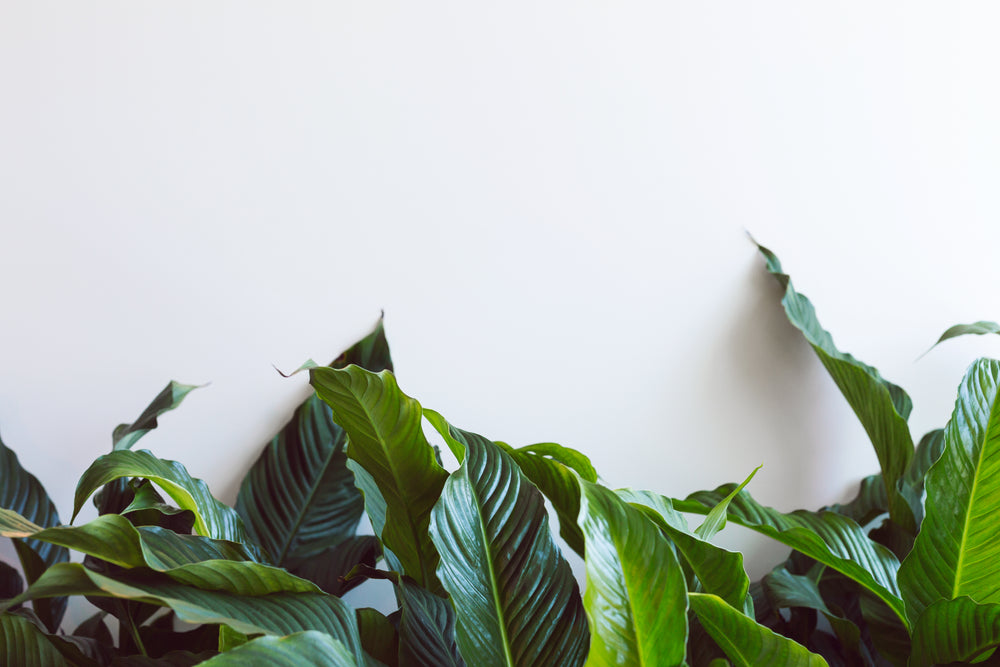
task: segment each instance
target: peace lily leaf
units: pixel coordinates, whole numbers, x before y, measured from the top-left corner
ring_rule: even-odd
[[[237,647],[250,641],[250,637],[243,633],[238,632],[226,625],[219,625],[219,652],[225,652]]]
[[[455,635],[455,612],[448,600],[435,595],[413,583],[407,577],[397,580],[396,592],[400,603],[399,637],[400,641],[399,667],[465,667],[465,663],[458,651]]]
[[[244,667],[248,665],[267,665],[271,667],[313,667],[317,665],[337,665],[337,667],[363,667],[365,663],[356,661],[355,656],[340,642],[329,635],[314,631],[308,631],[291,634],[285,637],[260,637],[199,664],[205,667]]]
[[[840,572],[872,592],[883,601],[905,622],[906,618],[896,579],[899,563],[895,556],[884,547],[871,541],[856,523],[845,516],[831,512],[811,512],[800,510],[785,514],[759,504],[744,489],[731,502],[728,515],[730,521],[764,534]],[[706,514],[733,489],[734,485],[728,484],[714,490],[694,493],[685,500],[673,500],[673,507],[679,511]]]
[[[584,556],[584,542],[582,533],[576,521],[580,505],[580,489],[574,471],[587,481],[597,482],[597,474],[588,458],[579,452],[554,443],[542,443],[517,449],[498,441],[497,446],[501,447],[515,462],[523,473],[551,502],[558,516],[561,536],[570,548],[582,557]],[[439,413],[425,409],[424,416],[442,436],[460,462],[464,459],[467,440],[481,437],[450,425]]]
[[[957,337],[965,335],[975,335],[1000,334],[1000,324],[990,321],[977,321],[976,323],[955,325],[947,329],[925,354],[944,341]]]
[[[754,469],[750,474],[740,485],[735,488],[709,512],[703,523],[695,530],[695,534],[703,540],[708,540],[725,527],[727,512],[729,505],[735,496],[741,492],[749,483],[760,469],[762,465]]]
[[[398,666],[399,639],[397,631],[392,622],[385,616],[373,608],[361,608],[356,611],[358,623],[360,640],[365,653],[386,665],[393,666]]]
[[[931,468],[926,479],[926,516],[912,550],[900,569],[899,578],[911,625],[924,609],[937,600],[968,596],[982,604],[1000,602],[1000,524],[996,520],[1000,502],[1000,361],[980,359],[969,368],[959,387],[955,410],[945,430],[945,451]]]
[[[423,435],[421,405],[401,392],[392,374],[386,371],[375,374],[353,365],[344,369],[316,368],[310,371],[311,381],[319,397],[332,407],[335,421],[343,427],[349,436],[348,456],[359,463],[372,476],[386,504],[386,521],[381,533],[382,541],[398,560],[404,572],[432,591],[441,589],[434,573],[439,557],[427,533],[431,510],[448,475],[436,461],[434,451]]]
[[[738,610],[746,610],[749,579],[744,568],[743,554],[719,548],[699,536],[690,534],[682,516],[674,510],[669,499],[651,492],[622,489],[616,491],[618,497],[645,513],[661,530],[677,549],[681,558],[687,563],[706,592],[719,596]]]
[[[366,515],[368,515],[375,536],[381,540],[386,518],[387,504],[373,477],[359,464],[355,461],[349,460],[346,465],[354,473],[356,487],[361,491],[364,498]],[[392,552],[382,543],[382,554],[388,568],[395,572],[403,572],[403,566]]]
[[[22,467],[16,454],[0,440],[0,509],[7,509],[15,512],[33,523],[43,527],[58,525],[60,521],[55,507],[49,498],[43,486],[36,477]],[[46,566],[68,560],[68,552],[62,548],[29,540],[26,544],[37,553]]]
[[[910,667],[928,667],[939,664],[975,662],[977,658],[987,655],[1000,645],[1000,603],[978,604],[966,595],[952,600],[939,600],[926,607],[913,627]]]
[[[289,561],[286,567],[294,574],[316,583],[323,591],[340,597],[365,581],[365,577],[352,577],[349,581],[344,579],[356,565],[363,564],[374,567],[381,553],[381,546],[378,538],[368,535],[359,535],[348,538],[322,553],[299,561]]]
[[[119,513],[126,516],[134,526],[158,526],[182,534],[190,533],[195,521],[195,514],[189,510],[184,510],[166,504],[150,482],[144,479],[137,480],[133,479],[128,483],[134,494],[130,504]]]
[[[658,528],[639,511],[622,501],[611,491],[601,486],[581,480],[582,496],[579,522],[585,536],[587,579],[584,602],[591,629],[591,642],[586,667],[618,666],[653,667],[680,665],[684,661],[687,636],[687,596],[684,575],[671,547]]]
[[[176,408],[190,392],[199,387],[199,385],[188,385],[170,381],[166,387],[158,394],[138,418],[131,424],[121,424],[114,429],[113,436],[113,450],[128,450],[141,438],[150,431],[157,427],[157,418],[163,414]]]
[[[14,539],[13,543],[28,585],[34,583],[46,570],[48,566],[41,557],[24,539]],[[58,631],[69,601],[65,598],[50,598],[33,602],[33,608],[47,629],[53,632]],[[5,520],[8,516],[0,516],[0,520]],[[0,511],[0,515],[5,515],[7,511]]]
[[[89,496],[108,482],[125,477],[143,477],[156,483],[169,495],[180,508],[194,512],[195,516],[194,528],[197,533],[210,538],[245,543],[250,542],[242,521],[235,511],[213,497],[207,486],[202,480],[191,477],[184,466],[176,462],[157,458],[146,450],[133,451],[121,450],[99,457],[83,474],[76,488],[73,519],[77,515]]]
[[[867,476],[861,480],[857,495],[849,502],[830,506],[824,509],[849,517],[861,526],[865,526],[878,517],[888,512],[888,500],[886,495],[884,482],[881,474]]]
[[[742,667],[755,667],[762,665],[777,667],[827,667],[827,662],[820,656],[810,652],[803,646],[772,631],[734,609],[720,598],[709,594],[689,593],[690,606],[704,627],[735,665]]]
[[[542,494],[523,476],[514,461],[497,446],[480,437],[468,439],[465,459],[460,469],[449,478],[432,513],[430,535],[441,556],[437,572],[457,611],[457,639],[463,658],[472,665],[565,666],[582,665],[587,653],[588,628],[576,581],[551,537]]]
[[[923,492],[926,476],[932,465],[940,458],[945,449],[944,429],[936,429],[927,433],[918,444],[914,458],[904,477],[905,481],[919,494]]]
[[[196,653],[184,650],[185,651],[171,651],[157,658],[140,655],[131,655],[117,658],[111,663],[111,667],[190,667],[207,664],[205,661],[216,655],[216,651],[205,651]]]
[[[0,562],[0,599],[7,599],[12,598],[21,593],[24,587],[24,583],[20,574],[16,569],[4,562]]]
[[[829,332],[823,329],[817,320],[814,307],[808,298],[794,290],[789,276],[783,272],[780,261],[770,250],[757,244],[759,250],[765,258],[767,270],[775,277],[785,292],[782,301],[788,319],[805,337],[861,422],[873,445],[880,464],[893,520],[912,533],[916,533],[916,523],[906,500],[896,487],[908,466],[914,449],[907,422],[912,405],[910,398],[900,387],[882,378],[876,369],[837,349]]]
[[[53,644],[50,636],[26,618],[15,614],[5,613],[0,615],[0,664],[24,667],[73,667]]]
[[[251,562],[209,561],[179,567],[163,573],[146,570],[123,571],[111,576],[92,571],[76,563],[62,563],[50,568],[23,594],[12,600],[0,602],[0,611],[16,603],[43,597],[74,595],[104,596],[153,603],[171,608],[180,620],[190,623],[226,624],[241,633],[285,635],[306,630],[326,632],[344,643],[361,662],[362,657],[354,612],[338,598],[323,593],[310,582],[297,578],[280,569]]]
[[[110,632],[104,620],[107,615],[106,612],[99,611],[85,620],[71,633],[76,636],[93,639],[107,646],[113,646],[113,640]]]

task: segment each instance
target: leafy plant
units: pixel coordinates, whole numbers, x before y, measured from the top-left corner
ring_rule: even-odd
[[[135,422],[114,428],[112,449],[86,469],[76,489],[73,518],[92,497],[100,516],[82,525],[64,525],[39,481],[0,442],[0,534],[13,539],[21,568],[0,563],[0,665],[354,665],[360,667],[774,665],[925,665],[1000,661],[1000,522],[1000,362],[980,359],[966,372],[949,425],[913,443],[907,423],[912,402],[903,390],[835,345],[772,252],[759,246],[768,270],[778,279],[787,316],[811,345],[864,426],[880,463],[880,472],[863,480],[855,500],[814,511],[783,512],[757,504],[746,488],[753,478],[676,499],[649,491],[607,489],[584,454],[550,442],[518,448],[458,428],[399,389],[382,325],[327,366],[306,365],[315,393],[296,409],[289,423],[266,445],[241,485],[235,508],[224,505],[180,464],[132,447],[176,406],[196,387],[171,382]],[[788,545],[791,554],[760,581],[750,583],[740,555],[711,543],[728,520]],[[391,615],[348,606],[339,596],[371,577],[390,581],[399,607]],[[564,544],[586,558],[586,585],[583,595],[553,536],[546,505],[553,509]],[[67,596],[86,596],[98,610],[70,634],[61,626]],[[992,322],[950,328],[942,338],[1000,331]],[[460,467],[447,471],[424,429],[452,451]],[[373,534],[356,534],[365,516]],[[68,562],[70,550],[84,555],[83,562]],[[687,517],[705,517],[693,530]]]

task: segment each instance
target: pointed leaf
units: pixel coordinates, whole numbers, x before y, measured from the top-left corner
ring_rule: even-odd
[[[976,662],[976,658],[987,655],[1000,645],[1000,603],[979,604],[967,596],[962,596],[952,600],[939,600],[926,607],[914,626],[910,667],[930,667],[937,664],[964,663]]]
[[[696,536],[707,541],[725,527],[726,523],[727,510],[734,497],[747,486],[762,466],[758,466],[750,474],[740,485],[736,487],[709,512],[704,521],[695,531]]]
[[[981,603],[1000,603],[1000,525],[996,520],[1000,503],[1000,361],[981,359],[969,368],[959,388],[955,411],[945,430],[945,451],[927,474],[926,516],[912,550],[900,569],[899,578],[911,623],[915,622],[925,608],[937,600],[969,596]]]
[[[193,511],[196,518],[194,528],[198,534],[215,539],[226,540],[248,544],[250,541],[241,519],[235,511],[213,497],[207,486],[202,480],[191,477],[184,466],[176,462],[157,458],[146,450],[133,451],[121,450],[100,457],[85,471],[78,484],[75,495],[74,519],[89,496],[108,482],[125,477],[142,477],[157,483],[174,501],[179,508]]]
[[[827,662],[820,656],[810,652],[803,646],[772,631],[734,609],[716,596],[698,593],[689,593],[690,604],[702,625],[734,664],[741,667],[756,667],[762,665],[773,667],[827,667]]]
[[[356,610],[360,639],[362,647],[367,654],[387,667],[398,667],[399,638],[397,631],[392,622],[385,616],[373,608],[361,608]]]
[[[71,667],[62,654],[53,644],[50,638],[46,633],[24,617],[9,613],[2,613],[0,617],[0,664],[22,667]]]
[[[347,539],[324,552],[300,561],[290,561],[285,567],[295,575],[309,580],[317,584],[323,591],[340,597],[365,581],[365,577],[353,577],[348,582],[344,579],[356,565],[363,564],[374,567],[381,552],[381,546],[377,537],[366,535],[358,535]]]
[[[113,436],[113,450],[124,450],[129,449],[141,438],[147,433],[157,427],[157,418],[161,415],[178,407],[185,397],[193,390],[200,387],[196,385],[185,385],[171,380],[166,387],[159,393],[136,420],[131,424],[121,424],[114,429]]]
[[[310,371],[312,383],[320,397],[332,407],[335,421],[343,427],[349,436],[348,456],[359,463],[372,476],[386,504],[386,521],[381,536],[383,543],[399,560],[405,573],[433,591],[441,588],[435,574],[438,556],[427,532],[431,510],[448,475],[436,461],[434,451],[423,436],[420,404],[400,391],[394,377],[386,371],[376,375],[357,366],[350,366],[344,369],[316,368]]]
[[[880,464],[893,520],[912,533],[916,533],[916,524],[906,500],[896,487],[909,464],[914,448],[907,422],[912,405],[910,398],[900,387],[882,378],[877,370],[838,350],[831,336],[818,322],[813,305],[808,298],[794,290],[789,276],[783,272],[779,259],[768,249],[757,244],[766,261],[767,270],[777,279],[784,291],[782,302],[789,321],[800,330],[814,350],[862,424],[873,445]]]
[[[905,622],[906,617],[896,581],[899,562],[890,551],[868,538],[857,524],[847,517],[831,512],[812,513],[801,509],[786,515],[759,504],[743,489],[729,506],[728,520],[766,535],[840,572],[872,592],[886,603]],[[724,485],[713,491],[704,491],[693,494],[685,500],[672,500],[674,508],[680,511],[706,514],[733,489],[734,485]]]
[[[24,517],[29,521],[43,527],[56,525],[60,523],[58,514],[43,486],[36,477],[22,467],[16,454],[0,440],[0,509],[9,509]],[[38,554],[47,566],[68,560],[68,552],[64,549],[47,544],[29,541],[28,545]]]
[[[680,665],[684,660],[687,635],[687,596],[684,575],[671,547],[658,528],[639,511],[619,499],[613,492],[599,485],[581,480],[582,494],[580,524],[586,539],[587,579],[584,602],[591,629],[591,642],[586,667],[620,666],[653,667]]]
[[[579,591],[568,564],[561,556],[550,532],[542,494],[525,478],[511,458],[496,445],[480,437],[469,439],[464,463],[447,481],[431,517],[431,536],[441,556],[438,576],[453,600],[457,616],[457,640],[464,659],[471,664],[519,666],[580,666],[586,658],[588,630]]]
[[[317,665],[335,665],[339,667],[363,667],[365,663],[356,661],[355,656],[340,642],[329,635],[314,631],[296,633],[283,637],[260,637],[199,664],[205,667],[243,667],[247,665],[267,665],[271,667],[313,667]]]
[[[456,644],[455,628],[456,620],[454,609],[448,600],[435,595],[413,583],[405,577],[397,581],[396,591],[400,602],[399,638],[400,642],[399,667],[466,667]]]
[[[931,347],[928,352],[941,343],[949,339],[965,335],[973,335],[1000,334],[1000,324],[990,321],[979,321],[971,324],[963,324],[955,325],[947,329]]]

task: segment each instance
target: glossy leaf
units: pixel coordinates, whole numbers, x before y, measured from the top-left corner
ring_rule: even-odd
[[[400,605],[399,636],[400,642],[399,667],[465,667],[465,663],[459,652],[455,636],[455,611],[450,602],[416,585],[404,577],[396,583],[396,590]]]
[[[135,421],[130,424],[121,424],[114,429],[112,437],[113,441],[113,450],[123,450],[130,449],[141,438],[151,430],[157,427],[157,420],[159,416],[178,407],[185,397],[193,390],[200,387],[196,385],[188,385],[170,381],[166,387],[159,393]]]
[[[905,622],[906,618],[896,579],[899,563],[897,559],[889,550],[869,539],[858,525],[847,517],[831,512],[811,512],[800,510],[786,514],[758,504],[745,489],[737,495],[729,506],[728,520],[766,535],[840,572],[872,592],[881,599]],[[712,491],[697,492],[684,500],[673,500],[673,507],[680,511],[706,514],[733,489],[735,485],[729,484]]]
[[[611,491],[597,484],[581,481],[582,493],[580,524],[586,539],[586,584],[584,602],[591,629],[591,644],[586,666],[654,667],[679,665],[684,661],[687,636],[687,596],[684,575],[670,545],[657,526],[636,509],[623,502]]]
[[[373,608],[361,608],[356,611],[359,630],[359,634],[362,647],[367,654],[387,667],[398,667],[399,639],[397,631],[392,622],[385,616]]]
[[[83,474],[76,488],[73,517],[77,515],[89,496],[104,485],[116,479],[127,477],[141,477],[153,481],[171,497],[179,508],[192,511],[196,517],[194,528],[198,534],[215,539],[244,543],[251,543],[242,521],[235,511],[213,497],[207,486],[202,480],[191,477],[184,466],[177,462],[159,459],[146,450],[133,451],[121,450],[99,457]]]
[[[348,581],[344,579],[359,563],[374,567],[381,553],[381,546],[378,538],[368,535],[359,535],[348,538],[324,552],[301,561],[290,561],[286,566],[292,573],[316,583],[322,590],[333,595],[342,596],[365,581],[365,577],[353,577]]]
[[[58,525],[60,520],[56,509],[42,485],[37,478],[22,467],[16,454],[0,440],[0,509],[9,509],[24,517],[29,521],[42,527]],[[68,560],[68,552],[62,548],[30,540],[26,543],[35,551],[47,566]]]
[[[347,465],[354,475],[357,488],[361,491],[364,499],[366,513],[372,526],[374,535],[381,541],[385,524],[387,507],[386,502],[373,477],[359,464],[355,461],[349,460]],[[392,552],[382,543],[382,555],[389,569],[395,572],[403,572],[403,566]]]
[[[48,566],[41,557],[25,540],[15,539],[13,543],[22,567],[25,578],[28,585],[34,583],[46,570]],[[68,603],[67,598],[49,598],[34,601],[33,608],[47,629],[53,632],[58,631]],[[6,513],[0,510],[0,515]],[[1,519],[7,519],[4,515]]]
[[[700,593],[689,593],[690,604],[702,625],[734,664],[741,667],[756,667],[762,665],[773,667],[827,667],[827,662],[820,656],[810,652],[804,646],[777,634],[736,610],[718,597]]]
[[[375,374],[353,365],[344,369],[316,368],[310,370],[311,381],[319,397],[332,407],[335,421],[343,427],[349,436],[348,456],[359,463],[371,475],[386,503],[386,521],[380,538],[401,564],[404,572],[432,591],[441,589],[434,573],[439,557],[427,533],[431,510],[448,475],[436,461],[434,451],[423,436],[421,405],[401,392],[392,374],[385,371]]]
[[[996,520],[1000,505],[1000,361],[981,359],[970,367],[960,385],[954,413],[945,430],[945,451],[926,477],[926,517],[911,552],[900,569],[899,578],[911,623],[915,622],[925,608],[939,599],[952,599],[967,595],[982,604],[1000,602],[1000,524]]]
[[[728,507],[732,501],[750,482],[762,466],[758,466],[750,474],[739,486],[735,487],[732,491],[710,510],[704,521],[699,527],[695,529],[695,535],[703,540],[709,540],[721,530],[725,527]]]
[[[979,321],[969,324],[963,324],[955,325],[947,329],[927,352],[943,342],[950,339],[965,335],[975,335],[1000,334],[1000,324],[990,321]]]
[[[22,667],[72,667],[45,632],[26,618],[12,613],[2,613],[0,617],[0,664]]]
[[[859,419],[873,445],[879,461],[893,520],[911,533],[916,533],[916,523],[906,499],[899,491],[898,485],[912,458],[914,447],[907,422],[912,406],[909,396],[898,386],[882,378],[876,369],[837,349],[830,334],[821,327],[812,304],[808,298],[794,290],[789,276],[783,272],[780,261],[770,250],[758,244],[758,248],[765,258],[767,270],[776,278],[784,291],[782,303],[789,321],[801,331]]]
[[[431,536],[442,558],[437,573],[454,604],[457,617],[456,636],[463,658],[472,665],[565,666],[582,665],[587,653],[588,630],[578,586],[552,538],[542,495],[522,474],[515,463],[502,449],[481,438],[468,438],[465,461],[449,479],[431,516]]]
[[[365,663],[356,661],[356,657],[340,642],[323,632],[308,631],[296,633],[283,637],[260,637],[199,664],[205,667],[244,667],[248,665],[268,665],[268,667],[313,667],[317,665],[335,665],[339,667],[364,667]]]
[[[910,667],[928,667],[939,664],[958,663],[969,663],[1000,646],[1000,603],[979,604],[967,596],[962,596],[952,600],[939,600],[926,607],[914,625]]]

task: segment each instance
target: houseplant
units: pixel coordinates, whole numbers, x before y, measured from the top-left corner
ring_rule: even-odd
[[[904,391],[835,346],[805,296],[797,293],[772,252],[759,248],[781,287],[786,315],[808,340],[863,424],[879,459],[881,472],[863,480],[855,500],[816,511],[779,512],[755,503],[744,481],[676,500],[650,491],[607,489],[584,454],[552,443],[515,448],[456,427],[399,390],[381,325],[327,367],[307,366],[315,392],[266,447],[244,480],[235,509],[218,502],[182,465],[132,447],[193,389],[172,382],[135,422],[114,429],[114,451],[99,457],[84,473],[76,489],[73,516],[92,497],[101,516],[80,526],[63,525],[40,483],[0,443],[0,533],[14,539],[26,581],[8,564],[0,568],[0,663],[24,665],[214,665],[270,663],[281,665],[923,665],[992,660],[1000,636],[1000,562],[991,514],[1000,504],[1000,456],[1000,362],[982,359],[971,366],[959,388],[955,414],[945,429],[930,432],[914,447],[906,422],[911,404]],[[769,536],[794,550],[761,581],[750,584],[740,556],[711,544],[728,519]],[[338,597],[371,576],[391,580],[400,608],[388,617],[370,609],[351,609]],[[552,537],[545,502],[554,508],[564,542],[586,559],[587,583],[583,596]],[[71,634],[60,630],[60,618],[68,595],[86,595],[99,610]],[[422,431],[425,420],[461,463],[448,472]],[[990,331],[989,322],[950,330],[942,337]],[[365,514],[375,536],[354,535]],[[85,555],[84,563],[66,562],[70,548]],[[683,514],[705,517],[692,530]],[[193,625],[178,632],[175,618]]]

